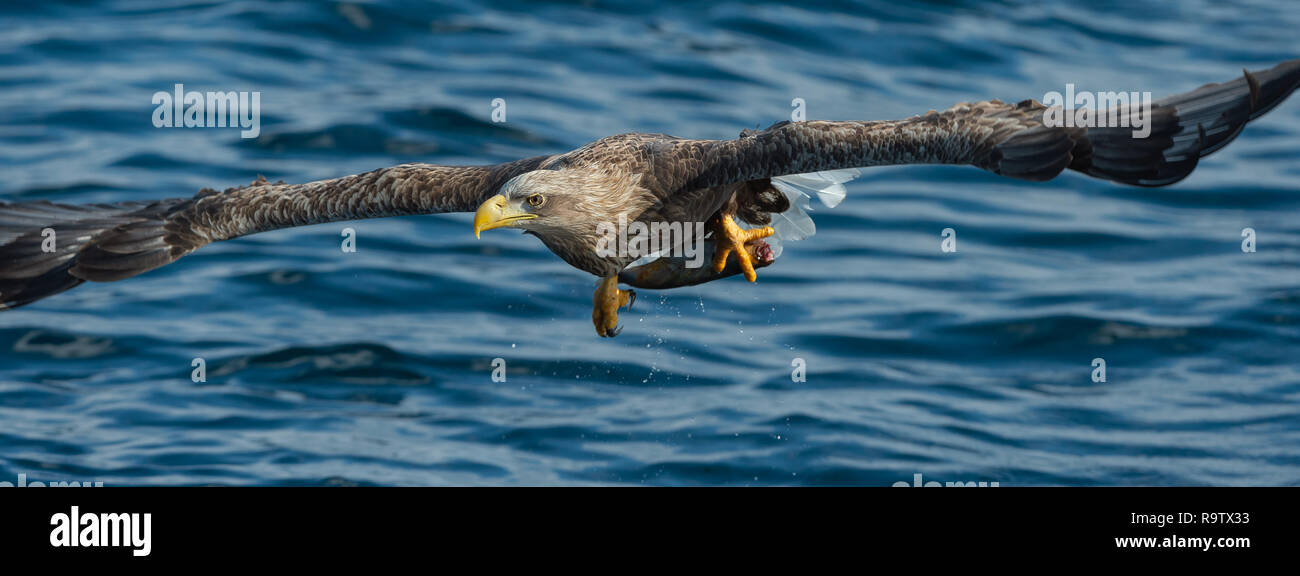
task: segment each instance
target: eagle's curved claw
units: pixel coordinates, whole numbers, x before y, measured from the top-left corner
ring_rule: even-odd
[[[745,246],[747,242],[766,238],[775,234],[773,228],[769,226],[747,230],[741,229],[733,220],[730,214],[722,214],[715,222],[715,228],[716,248],[713,261],[713,267],[716,272],[720,272],[725,269],[728,255],[734,253],[743,273],[749,282],[755,282],[757,278],[752,259]]]
[[[635,290],[618,290],[618,276],[602,278],[593,296],[593,324],[598,335],[602,337],[615,337],[623,330],[619,324],[618,309],[624,307],[630,308],[636,297]]]

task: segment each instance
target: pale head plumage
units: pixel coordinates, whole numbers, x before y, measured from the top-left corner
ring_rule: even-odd
[[[636,220],[655,200],[652,194],[640,186],[641,175],[614,169],[594,169],[585,167],[532,171],[519,175],[506,182],[499,191],[512,207],[537,217],[520,221],[513,226],[538,237],[554,252],[572,265],[602,277],[617,273],[628,263],[617,258],[600,257],[595,253],[599,236],[598,228],[601,222],[618,223],[621,215],[628,221]]]

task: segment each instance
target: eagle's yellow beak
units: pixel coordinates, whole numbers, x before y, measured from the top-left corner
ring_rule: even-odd
[[[506,197],[502,195],[496,195],[482,203],[475,213],[474,222],[474,232],[477,239],[482,231],[509,226],[519,221],[537,218],[537,216],[523,211],[516,207],[510,206]]]

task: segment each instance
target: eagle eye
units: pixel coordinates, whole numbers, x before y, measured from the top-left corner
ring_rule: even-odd
[[[545,197],[541,194],[532,194],[526,198],[529,205],[535,208],[540,207],[545,203]]]

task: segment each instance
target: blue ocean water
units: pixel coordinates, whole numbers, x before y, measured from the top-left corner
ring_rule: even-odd
[[[496,230],[475,241],[466,214],[374,220],[283,230],[210,246],[172,265],[125,282],[90,285],[0,316],[0,481],[99,480],[107,485],[766,484],[885,486],[912,479],[1070,485],[1300,484],[1300,98],[1292,98],[1170,189],[1134,189],[1070,174],[1048,183],[1019,183],[966,167],[875,168],[854,183],[840,208],[817,211],[818,236],[793,245],[751,285],[738,278],[666,292],[642,291],[618,339],[598,339],[589,324],[593,278],[566,265],[531,237]],[[892,119],[991,97],[1015,101],[1065,89],[1152,91],[1158,98],[1300,56],[1300,11],[1291,0],[1122,2],[1006,1],[733,3],[601,2],[243,2],[118,0],[101,2],[5,2],[0,11],[0,201],[110,202],[175,197],[247,183],[260,175],[292,182],[331,178],[404,162],[479,164],[563,151],[627,130],[721,139],[789,117],[793,98],[803,98],[809,119]],[[188,89],[261,92],[261,135],[242,140],[237,129],[158,129],[151,124],[152,95],[181,83]],[[957,230],[957,253],[939,251],[943,228]],[[339,250],[344,226],[357,231],[357,252]],[[1257,253],[1240,249],[1245,227],[1257,230]],[[507,123],[490,121],[496,97],[507,102]],[[190,380],[194,358],[206,360],[207,381]],[[491,379],[494,358],[506,361],[507,381]],[[1093,358],[1106,361],[1106,381],[1094,382]],[[795,362],[806,365],[806,382],[791,380]]]

